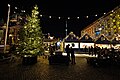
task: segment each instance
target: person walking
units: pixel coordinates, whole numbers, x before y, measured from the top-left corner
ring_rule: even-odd
[[[76,64],[75,59],[75,55],[74,48],[73,48],[75,45],[73,43],[70,49],[71,57],[71,64]]]

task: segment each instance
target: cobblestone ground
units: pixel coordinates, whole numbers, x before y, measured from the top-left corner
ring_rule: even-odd
[[[21,60],[20,59],[16,61],[4,63],[0,63],[0,80],[120,80],[120,71],[119,67],[114,67],[116,66],[112,67],[111,66],[105,67],[94,67],[90,65],[88,65],[85,58],[83,57],[76,57],[76,64],[74,65],[70,64],[69,66],[62,64],[64,65],[49,65],[48,60],[49,59],[46,59],[41,56],[41,58],[40,56],[37,63],[33,65],[25,66],[21,64]]]

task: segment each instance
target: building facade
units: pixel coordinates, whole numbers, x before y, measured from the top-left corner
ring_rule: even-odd
[[[81,31],[81,36],[85,35],[86,33],[90,35],[93,39],[97,39],[97,37],[98,37],[102,34],[104,34],[110,41],[116,37],[120,40],[120,6],[118,6],[106,14],[101,17],[97,20],[91,24],[89,25]]]

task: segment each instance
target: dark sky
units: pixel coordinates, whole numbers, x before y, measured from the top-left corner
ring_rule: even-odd
[[[37,4],[39,8],[40,12],[43,16],[41,19],[41,22],[43,33],[49,33],[53,36],[60,37],[65,37],[66,19],[67,21],[67,25],[68,33],[72,31],[78,36],[80,36],[80,31],[85,27],[100,17],[103,16],[103,13],[106,13],[110,11],[114,8],[120,5],[120,0],[9,0],[2,3],[0,3],[0,18],[6,19],[7,17],[7,10],[8,10],[7,6],[8,2],[11,6],[11,15],[15,9],[14,8],[14,7],[18,7],[18,10],[26,10],[26,12],[27,14],[31,12],[31,10],[35,4]],[[98,14],[97,18],[96,16],[95,18],[95,14]],[[52,17],[50,20],[49,16],[53,16]],[[58,19],[59,15],[61,18],[62,19]],[[79,19],[75,18],[78,16],[79,16]],[[66,18],[70,17],[70,19],[69,20]],[[86,18],[86,16],[89,16],[89,18]]]

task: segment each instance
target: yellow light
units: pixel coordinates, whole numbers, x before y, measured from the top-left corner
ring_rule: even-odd
[[[113,14],[110,14],[111,17]]]
[[[116,26],[113,26],[113,28],[116,28]]]
[[[114,10],[111,11],[114,12]]]
[[[24,28],[27,28],[27,26],[24,26]]]
[[[115,22],[115,20],[112,21]]]
[[[11,34],[9,34],[9,37],[14,36]]]
[[[114,32],[117,32],[117,30],[114,30]]]
[[[120,22],[117,22],[118,26],[120,23]]]
[[[120,27],[118,28],[119,30],[120,28]]]
[[[32,25],[33,28],[35,28],[35,25]]]

